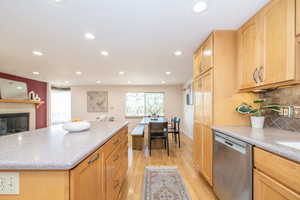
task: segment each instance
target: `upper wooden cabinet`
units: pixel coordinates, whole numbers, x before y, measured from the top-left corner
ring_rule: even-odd
[[[251,88],[259,85],[258,68],[261,62],[261,57],[259,53],[260,49],[259,36],[259,21],[256,16],[243,26],[238,32],[238,50],[239,66],[241,66],[239,69],[240,76],[238,76],[241,88]]]
[[[243,26],[239,30],[239,37],[238,44],[239,48],[238,57],[239,78],[240,76],[239,85],[241,90],[250,88],[250,90],[259,89],[266,89],[294,83],[299,78],[297,73],[295,59],[296,46],[295,37],[295,4],[296,6],[295,0],[273,0],[250,20]]]
[[[201,48],[201,52],[200,65],[201,72],[204,72],[213,67],[213,35],[210,35],[206,41],[203,44]]]
[[[194,54],[193,59],[193,78],[195,78],[201,74],[200,63],[201,53],[201,49],[199,50]]]
[[[208,37],[208,38],[197,50],[194,54],[193,61],[193,77],[196,78],[208,70],[213,67],[213,53],[214,55],[213,46],[213,34]]]

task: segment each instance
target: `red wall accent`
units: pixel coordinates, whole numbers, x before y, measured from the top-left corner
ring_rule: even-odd
[[[42,101],[46,102],[45,103],[41,105],[37,110],[36,108],[36,128],[43,128],[47,127],[47,103],[47,83],[30,79],[20,77],[0,72],[0,78],[3,78],[12,80],[19,81],[27,83],[28,91],[28,92],[33,91],[38,94]]]

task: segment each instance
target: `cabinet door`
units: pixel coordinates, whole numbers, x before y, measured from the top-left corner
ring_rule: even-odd
[[[213,151],[213,134],[211,128],[207,126],[203,126],[203,133],[202,137],[203,143],[203,166],[202,173],[203,175],[209,183],[211,186],[212,184],[212,169]]]
[[[194,54],[193,59],[193,77],[195,78],[200,75],[201,71],[200,66],[200,55],[201,57],[200,53],[201,51],[199,50]]]
[[[201,113],[203,109],[202,108],[202,101],[203,103],[201,90],[202,86],[202,79],[198,78],[199,79],[194,80],[194,120],[198,122],[201,122]]]
[[[282,185],[273,179],[269,177],[261,172],[257,170],[254,170],[254,180],[253,178],[254,190],[253,192],[254,196],[254,200],[298,200],[300,199],[300,195],[296,193],[288,188]]]
[[[261,67],[260,72],[261,81],[265,84],[269,84],[282,82],[295,79],[296,75],[295,68],[295,12],[295,0],[273,0],[262,12],[263,34],[264,63]]]
[[[201,51],[201,55],[200,64],[202,71],[205,71],[213,67],[213,35],[212,35],[203,43]]]
[[[103,167],[102,162],[102,153],[99,151],[97,151],[72,170],[71,171],[70,181],[71,185],[70,198],[72,200],[100,200],[104,198],[102,195],[103,194],[102,187],[103,189],[102,167]]]
[[[260,61],[259,52],[259,39],[258,24],[258,20],[256,16],[243,26],[238,32],[238,65],[239,77],[238,75],[239,81],[239,85],[240,89],[252,88],[259,84],[258,69]]]
[[[106,189],[106,199],[109,200],[113,200],[117,199],[118,195],[119,194],[122,182],[121,181],[122,174],[122,170],[120,169],[122,164],[122,156],[124,155],[120,155],[120,146],[117,150],[116,148],[115,151],[106,159],[105,164],[105,173],[106,179],[105,177]]]
[[[213,92],[213,74],[212,70],[210,70],[201,77],[202,79],[203,85],[201,89],[201,92],[203,101],[200,103],[203,104],[202,109],[201,115],[203,116],[203,120],[201,121],[204,125],[209,126],[213,125],[212,124],[212,110]]]
[[[300,0],[296,0],[296,35],[299,36],[300,34]]]
[[[202,132],[201,128],[202,128],[200,123],[199,122],[195,122],[194,125],[194,158],[194,164],[197,170],[202,171]]]

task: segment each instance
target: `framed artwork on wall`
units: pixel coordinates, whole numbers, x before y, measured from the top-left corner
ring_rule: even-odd
[[[87,112],[108,112],[108,92],[106,91],[88,91],[87,94]]]

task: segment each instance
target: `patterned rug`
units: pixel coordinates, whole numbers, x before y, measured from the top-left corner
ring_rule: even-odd
[[[187,191],[183,181],[176,166],[147,166],[145,169],[144,185],[143,200],[191,200],[191,199]]]

